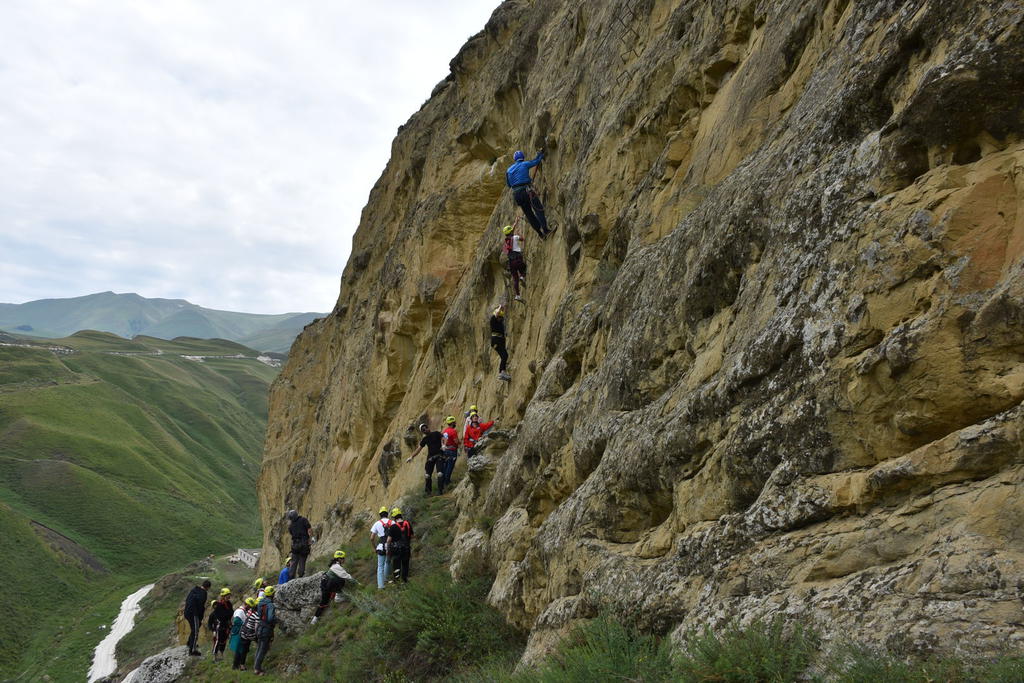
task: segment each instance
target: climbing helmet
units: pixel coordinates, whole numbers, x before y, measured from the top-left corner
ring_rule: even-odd
[[[336,550],[334,553],[333,557],[336,559],[344,559],[346,555],[344,551],[342,550]]]
[[[518,161],[517,162],[525,160],[525,153],[520,150],[514,151],[513,157],[514,161]]]

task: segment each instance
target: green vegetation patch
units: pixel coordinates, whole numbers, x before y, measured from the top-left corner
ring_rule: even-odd
[[[42,590],[9,592],[5,624],[1,626],[0,680],[12,675],[84,675],[96,646],[125,596],[168,571],[200,557],[255,543],[260,535],[255,489],[266,423],[267,391],[278,370],[248,358],[225,358],[203,363],[106,333],[86,332],[45,344],[75,347],[75,353],[55,353],[42,347],[0,346],[0,518],[17,560],[0,564],[0,581],[9,586],[27,575],[39,578]],[[181,342],[160,342],[160,346],[237,352],[232,342],[188,340]],[[39,609],[59,597],[60,610]]]

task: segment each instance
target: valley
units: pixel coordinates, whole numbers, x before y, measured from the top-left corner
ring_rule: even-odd
[[[5,335],[0,344],[0,530],[13,550],[0,559],[0,578],[12,598],[8,617],[0,626],[0,640],[9,645],[0,651],[0,677],[27,680],[43,675],[85,674],[91,655],[125,595],[196,558],[255,542],[260,533],[254,490],[266,421],[268,387],[278,372],[277,359],[230,341],[183,338],[164,340],[140,336],[130,341],[105,332],[83,331],[65,338],[42,340]]]

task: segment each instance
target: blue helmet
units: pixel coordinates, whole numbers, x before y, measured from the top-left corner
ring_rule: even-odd
[[[513,153],[513,160],[517,162],[524,161],[525,159],[525,155],[523,151],[518,150]]]

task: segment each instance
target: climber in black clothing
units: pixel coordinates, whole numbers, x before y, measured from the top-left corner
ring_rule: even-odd
[[[214,650],[213,655],[215,661],[223,655],[228,641],[234,609],[230,600],[231,590],[226,587],[221,589],[218,600],[213,602],[210,616],[207,623],[207,627],[214,635]]]
[[[385,543],[386,552],[392,559],[397,577],[403,582],[408,582],[411,551],[411,542],[414,534],[411,523],[404,519],[402,512],[398,507],[391,510],[391,523],[388,527]]]
[[[311,549],[311,524],[306,518],[298,514],[296,510],[289,510],[287,516],[290,521],[289,530],[292,539],[291,553],[290,578],[304,577],[306,561]]]
[[[335,551],[326,571],[322,575],[320,584],[321,594],[321,599],[311,623],[316,624],[319,618],[337,593],[344,588],[346,577],[350,578],[342,565],[346,553],[341,550]]]
[[[505,310],[504,305],[499,305],[493,312],[490,318],[490,332],[491,336],[490,343],[491,347],[496,351],[500,358],[499,373],[498,378],[505,381],[510,381],[511,376],[506,372],[507,368],[508,354],[506,346],[506,334],[504,318],[505,314]]]
[[[184,617],[188,623],[190,630],[190,634],[187,642],[189,654],[193,656],[199,656],[200,652],[197,648],[197,643],[199,631],[206,608],[207,592],[211,585],[210,580],[205,580],[202,585],[193,587],[185,599],[184,612]]]
[[[425,447],[427,448],[427,457],[425,467],[425,493],[432,493],[432,479],[433,473],[436,467],[439,478],[441,474],[441,464],[443,455],[442,450],[442,437],[440,432],[436,431],[430,431],[427,423],[421,423],[419,427],[420,432],[424,435],[417,450],[408,458],[406,462],[411,462],[416,455]]]

